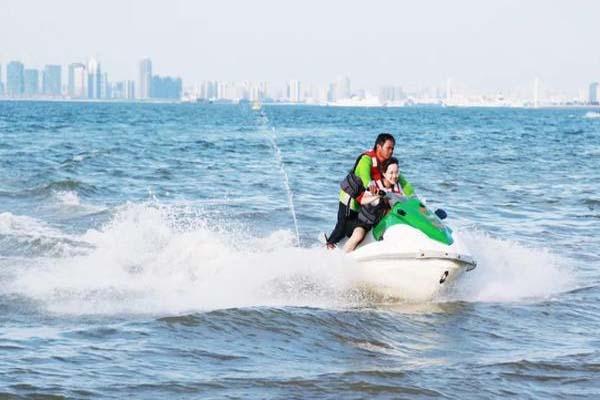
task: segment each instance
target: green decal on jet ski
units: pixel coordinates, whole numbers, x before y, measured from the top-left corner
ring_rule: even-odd
[[[450,245],[453,243],[452,230],[443,224],[440,219],[423,205],[419,199],[411,196],[395,203],[390,211],[373,229],[373,235],[376,240],[380,240],[387,229],[391,226],[399,224],[406,224],[421,231],[430,238],[445,244]]]

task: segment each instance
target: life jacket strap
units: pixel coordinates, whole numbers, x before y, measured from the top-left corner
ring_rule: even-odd
[[[398,183],[397,182],[393,185],[391,189],[385,187],[383,183],[383,179],[381,179],[376,181],[376,183],[379,189],[384,191],[387,192],[400,193],[398,194],[404,195],[404,193],[402,189]]]

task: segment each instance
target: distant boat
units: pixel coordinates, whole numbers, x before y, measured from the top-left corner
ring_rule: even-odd
[[[251,109],[254,111],[260,111],[262,107],[260,101],[256,100],[252,102]]]

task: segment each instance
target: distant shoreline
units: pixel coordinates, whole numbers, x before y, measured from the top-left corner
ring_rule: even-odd
[[[332,104],[302,103],[278,102],[267,102],[261,104],[264,106],[275,106],[284,107],[288,106],[338,108],[364,108],[387,109],[416,108],[473,108],[482,109],[491,108],[514,109],[579,109],[600,110],[600,105],[567,104],[545,105],[535,107],[516,105],[484,105],[480,104],[466,105],[449,105],[425,103],[421,104],[417,103],[408,105],[378,105],[342,104],[344,105]],[[126,99],[65,99],[41,98],[37,99],[31,98],[6,98],[0,97],[0,102],[31,103],[71,103],[112,104],[172,104],[216,106],[225,105],[238,106],[247,102],[221,101],[210,102],[206,101],[193,102],[189,101],[162,99],[156,99],[142,100],[136,99],[132,100]]]

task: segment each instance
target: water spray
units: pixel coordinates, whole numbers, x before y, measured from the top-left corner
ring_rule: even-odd
[[[277,134],[275,128],[271,127],[271,135],[267,135],[273,151],[275,160],[278,166],[284,182],[284,187],[286,191],[289,207],[292,217],[295,229],[297,247],[300,247],[300,239],[298,223],[293,198],[293,193],[290,186],[288,177],[283,160],[280,148],[277,143]],[[263,124],[269,121],[265,114],[261,112],[261,118],[258,122]]]
[[[274,127],[272,129],[272,135],[268,136],[273,150],[275,159],[279,167],[279,169],[283,178],[284,186],[287,194],[288,202],[295,228],[296,237],[297,241],[297,245],[300,246],[300,239],[299,230],[295,208],[293,198],[293,193],[290,186],[288,176],[283,161],[281,152],[276,140],[276,131]]]

